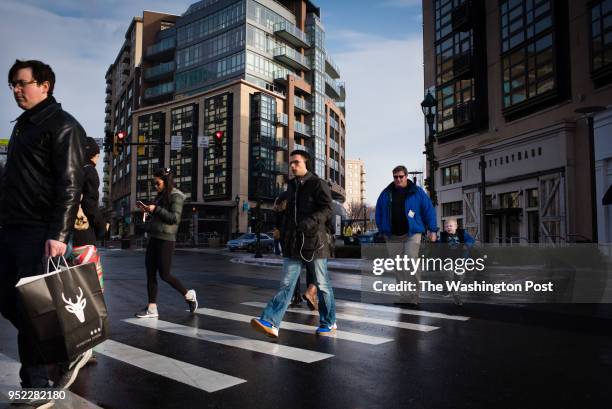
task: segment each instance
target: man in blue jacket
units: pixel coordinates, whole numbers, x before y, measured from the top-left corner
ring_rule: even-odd
[[[376,221],[379,231],[385,236],[389,257],[402,256],[406,255],[411,258],[419,257],[419,252],[422,234],[428,231],[428,237],[431,242],[436,242],[438,229],[435,209],[430,199],[423,189],[410,181],[407,176],[407,168],[401,165],[393,168],[393,182],[382,191],[378,198],[376,206]],[[418,304],[420,270],[417,272],[409,277],[404,274],[396,275],[398,282],[409,278],[417,284],[416,291],[410,299],[411,304]]]

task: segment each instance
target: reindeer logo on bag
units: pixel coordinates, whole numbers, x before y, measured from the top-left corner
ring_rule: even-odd
[[[68,305],[65,305],[66,310],[73,314],[75,314],[79,321],[79,322],[83,323],[85,322],[84,309],[86,305],[86,299],[83,298],[83,290],[79,286],[80,294],[74,304],[71,299],[72,298],[67,299],[62,291],[62,300]]]

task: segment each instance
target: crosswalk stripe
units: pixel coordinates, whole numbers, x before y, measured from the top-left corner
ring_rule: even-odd
[[[368,323],[399,328],[424,332],[429,332],[440,328],[438,327],[420,324],[409,323],[384,319],[340,313],[336,313],[336,318],[349,321],[355,321],[363,323]],[[299,309],[288,309],[287,311],[300,314],[318,316],[318,312]],[[243,302],[242,305],[244,305],[261,308],[265,308],[267,304],[259,302]]]
[[[129,318],[122,321],[129,323],[155,329],[162,331],[224,345],[257,352],[306,363],[311,363],[326,359],[333,357],[333,355],[267,342],[242,337],[234,335],[187,326],[156,319],[149,319]]]
[[[336,300],[336,306],[347,308],[354,308],[375,311],[395,313],[427,317],[445,319],[462,321],[466,321],[471,318],[466,316],[450,315],[440,313],[410,309],[406,309],[398,307],[394,307],[348,301]]]
[[[21,390],[19,375],[18,376],[21,365],[18,361],[4,354],[0,353],[0,401],[8,401],[9,391],[14,391]],[[66,390],[66,399],[62,400],[55,400],[54,409],[70,409],[74,408],[85,409],[103,409],[98,406],[78,395]]]
[[[371,345],[379,345],[384,343],[393,341],[393,339],[389,338],[378,337],[338,330],[331,336],[339,339],[363,343]],[[215,309],[201,308],[194,311],[198,314],[242,322],[249,323],[253,317],[248,315],[240,314]],[[284,321],[281,325],[281,330],[288,330],[306,333],[313,335],[318,327],[307,325],[288,322]]]
[[[246,382],[246,380],[238,378],[204,368],[151,352],[118,342],[111,340],[107,340],[96,348],[96,352],[156,374],[208,392],[214,392],[238,385]]]

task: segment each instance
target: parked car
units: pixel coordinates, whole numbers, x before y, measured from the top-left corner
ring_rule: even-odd
[[[250,252],[254,252],[256,248],[257,236],[255,233],[247,233],[235,239],[231,240],[227,242],[227,246],[230,251],[243,250]],[[261,233],[260,241],[261,247],[262,252],[271,252],[273,249],[274,242],[273,238],[268,235],[264,233]]]

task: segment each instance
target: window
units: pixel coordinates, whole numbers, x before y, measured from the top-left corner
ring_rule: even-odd
[[[445,185],[457,183],[461,182],[461,164],[456,164],[442,169],[442,184]]]
[[[177,69],[180,69],[196,65],[204,61],[244,46],[244,30],[241,26],[237,28],[213,38],[183,49],[177,51]]]
[[[528,189],[526,190],[527,198],[527,207],[538,207],[539,203],[538,188],[533,188],[535,189]]]
[[[516,208],[520,207],[519,202],[519,193],[517,192],[506,192],[508,193],[503,193],[499,195],[500,205],[501,208]]]
[[[553,0],[506,0],[501,2],[501,28],[503,83],[503,107],[508,108],[543,94],[553,94],[557,86],[555,78],[555,69],[553,5]]]
[[[177,44],[182,45],[204,37],[225,29],[234,24],[244,19],[245,15],[245,5],[244,1],[240,1],[221,10],[212,14],[208,15],[201,19],[195,21],[177,29]]]
[[[463,202],[461,201],[457,201],[455,202],[443,203],[442,206],[442,216],[445,217],[462,215],[463,213]]]
[[[171,135],[180,135],[182,138],[182,145],[180,151],[170,150],[170,163],[175,175],[174,180],[175,186],[188,196],[192,195],[192,167],[193,145],[192,139],[195,131],[197,133],[196,119],[193,112],[197,112],[197,105],[188,105],[171,110]]]
[[[593,2],[591,9],[591,64],[592,74],[597,85],[602,85],[608,83],[612,80],[612,0],[598,0]]]
[[[226,93],[206,99],[204,103],[205,119],[203,134],[211,138],[210,145],[215,144],[212,140],[213,136],[216,131],[223,131],[224,133],[222,148],[224,153],[219,157],[215,156],[215,149],[208,149],[204,162],[204,170],[202,183],[204,200],[216,200],[229,199],[231,192],[231,155],[230,155],[232,144],[231,126],[232,120],[232,101],[231,94]]]
[[[209,83],[213,83],[218,79],[240,72],[244,69],[244,52],[238,53],[193,69],[189,71],[181,72],[176,75],[176,87],[177,91],[182,90]]]

